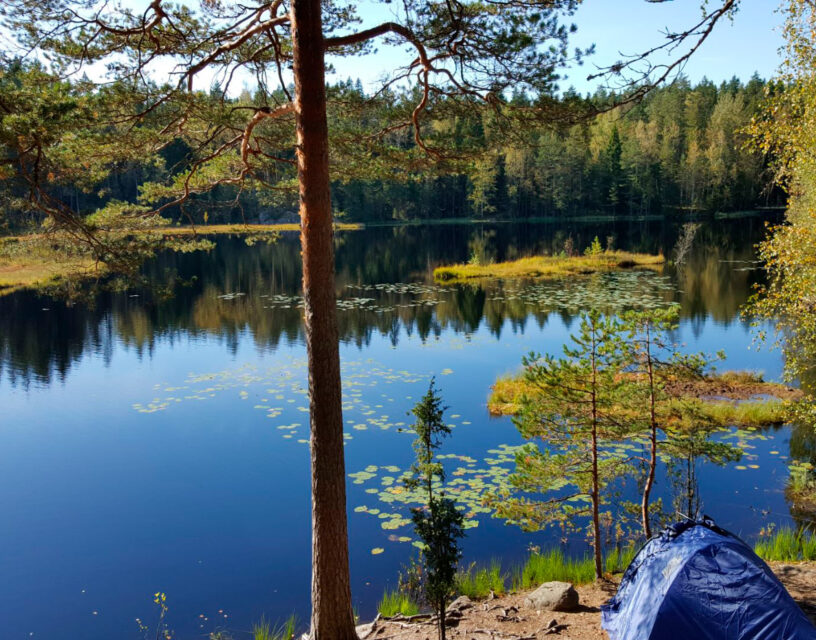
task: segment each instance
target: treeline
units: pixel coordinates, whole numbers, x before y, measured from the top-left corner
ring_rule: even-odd
[[[367,96],[359,80],[342,82],[329,87],[333,173],[333,203],[338,216],[362,222],[457,218],[520,218],[589,214],[640,214],[685,211],[741,210],[783,204],[781,193],[770,190],[767,161],[747,146],[744,130],[760,110],[766,83],[755,76],[745,84],[736,79],[718,86],[705,80],[694,86],[684,79],[653,92],[640,103],[612,108],[617,98],[604,92],[582,97],[570,91],[558,100],[512,95],[510,124],[500,121],[493,109],[463,110],[437,96],[422,120],[422,136],[430,147],[441,152],[438,163],[415,145],[412,127],[392,124],[407,121],[419,97],[411,90]],[[105,99],[89,81],[59,82],[37,65],[13,61],[0,66],[0,91],[8,105],[0,114],[0,145],[7,153],[0,176],[0,224],[15,230],[44,219],[32,201],[32,175],[46,183],[47,196],[86,216],[109,204],[114,215],[129,204],[150,210],[177,193],[202,150],[193,148],[199,140],[189,134],[150,152],[122,149],[113,165],[95,154],[97,144],[128,146],[105,128],[113,125],[95,121]],[[276,157],[254,173],[258,179],[249,185],[215,180],[215,188],[198,189],[181,207],[167,208],[162,214],[184,223],[294,220],[298,213],[291,123],[280,123],[264,132],[265,139],[280,145]],[[216,128],[217,119],[231,117],[262,99],[247,92],[229,99],[215,88],[194,98],[201,103],[201,127]],[[31,139],[42,145],[52,164],[26,166],[28,181],[16,180],[14,149],[22,135],[30,136],[32,128],[44,131]],[[228,123],[217,129],[221,138],[244,125]],[[66,134],[79,123],[81,138]]]
[[[466,174],[436,176],[410,181],[358,181],[334,186],[335,205],[355,219],[374,220],[461,217],[519,218],[582,213],[644,214],[677,211],[717,211],[742,210],[785,204],[781,192],[771,189],[767,161],[747,145],[745,129],[759,111],[766,83],[755,75],[745,84],[735,78],[718,86],[705,79],[693,87],[685,78],[653,92],[640,104],[612,109],[580,124],[557,128],[543,126],[530,130],[522,141],[515,137],[509,144],[493,144],[485,133],[485,152]],[[602,108],[614,101],[614,97],[600,91],[589,98],[592,105]],[[514,104],[530,104],[524,95],[514,96]]]

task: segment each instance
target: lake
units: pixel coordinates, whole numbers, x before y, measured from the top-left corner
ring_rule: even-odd
[[[136,619],[153,626],[157,616],[153,593],[167,593],[169,625],[178,638],[200,637],[224,627],[239,635],[262,617],[281,621],[292,613],[309,620],[310,519],[305,351],[301,321],[298,236],[284,233],[277,243],[248,246],[239,238],[219,238],[212,252],[162,255],[145,267],[145,285],[71,304],[23,291],[0,298],[0,616],[4,638],[92,639],[142,637]],[[549,283],[504,283],[443,287],[431,281],[435,265],[471,259],[500,260],[561,249],[569,236],[580,251],[596,236],[622,249],[672,254],[681,224],[663,219],[529,224],[458,224],[370,228],[339,235],[336,243],[353,599],[362,618],[372,617],[385,586],[394,587],[400,568],[415,551],[399,477],[412,460],[409,410],[436,376],[454,432],[443,448],[452,495],[468,507],[465,563],[501,558],[506,566],[522,561],[530,545],[559,545],[559,531],[525,533],[489,516],[480,497],[505,479],[520,438],[509,418],[489,418],[485,402],[495,377],[515,371],[527,351],[559,352],[583,308],[608,310],[680,303],[682,322],[676,338],[688,351],[727,351],[725,368],[762,370],[768,379],[778,379],[783,368],[779,352],[752,349],[753,333],[738,311],[760,278],[753,247],[766,231],[762,216],[703,221],[685,264],[658,274],[632,271]],[[723,435],[745,448],[742,461],[723,467],[699,463],[698,478],[703,511],[748,540],[769,523],[793,524],[784,492],[791,458],[789,426],[750,434],[736,431]],[[670,506],[674,488],[661,467],[655,494]],[[572,536],[569,551],[584,554],[586,543]]]

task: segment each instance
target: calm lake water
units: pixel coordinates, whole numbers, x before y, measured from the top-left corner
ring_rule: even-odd
[[[222,627],[241,637],[261,616],[278,621],[293,613],[309,619],[310,531],[305,354],[299,304],[300,263],[297,236],[284,234],[276,244],[248,247],[239,239],[221,238],[211,253],[162,256],[145,269],[152,286],[73,305],[24,292],[0,298],[0,633],[3,638],[100,639],[142,637],[135,619],[155,625],[154,592],[168,594],[168,622],[178,638],[200,637]],[[399,568],[415,552],[407,519],[410,510],[397,480],[412,459],[409,410],[435,375],[455,427],[444,447],[451,493],[467,506],[469,527],[464,545],[466,563],[501,557],[507,566],[524,558],[529,545],[557,545],[559,532],[525,533],[489,516],[480,497],[506,478],[519,437],[509,418],[491,419],[485,410],[489,387],[498,375],[514,371],[529,350],[559,352],[581,309],[681,304],[682,322],[676,338],[692,351],[727,350],[727,368],[761,369],[772,380],[782,373],[779,353],[751,350],[752,333],[738,313],[758,278],[753,247],[765,231],[762,217],[703,222],[685,266],[660,274],[633,272],[550,283],[515,283],[446,287],[432,284],[434,266],[475,256],[499,260],[560,248],[569,234],[579,249],[612,235],[618,248],[671,254],[680,226],[667,220],[607,223],[460,225],[375,228],[339,235],[337,245],[353,595],[360,615],[370,617],[385,586],[394,586]],[[745,448],[743,460],[723,468],[699,463],[699,488],[704,511],[738,534],[752,539],[767,522],[792,524],[784,492],[790,459],[790,428],[725,435]],[[656,492],[670,506],[674,489],[662,468]],[[569,541],[573,553],[586,548],[580,536]]]

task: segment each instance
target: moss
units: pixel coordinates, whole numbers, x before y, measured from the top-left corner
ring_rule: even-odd
[[[439,267],[434,270],[434,277],[436,281],[444,283],[453,283],[482,278],[539,278],[554,279],[574,275],[580,275],[634,268],[660,269],[665,262],[664,256],[613,251],[596,254],[569,257],[563,256],[534,256],[513,261],[489,264],[458,264]]]

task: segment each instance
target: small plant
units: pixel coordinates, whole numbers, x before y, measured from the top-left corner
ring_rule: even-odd
[[[159,616],[156,626],[155,637],[151,633],[149,628],[140,618],[136,618],[136,622],[143,637],[147,640],[153,636],[156,640],[171,640],[173,632],[168,629],[165,620],[168,609],[166,594],[162,592],[155,592],[153,599],[154,603],[159,606]]]
[[[584,254],[587,256],[597,256],[603,254],[603,249],[600,242],[598,236],[595,236],[590,246],[585,250]]]
[[[405,616],[411,616],[419,613],[419,606],[406,595],[398,591],[386,591],[379,603],[377,609],[380,615],[387,618],[401,614]]]
[[[505,578],[501,571],[501,564],[497,560],[492,562],[489,567],[476,568],[475,563],[470,565],[467,570],[460,571],[456,578],[456,589],[458,593],[473,599],[482,599],[488,597],[491,591],[498,596],[506,592]]]
[[[563,253],[568,257],[573,257],[575,254],[575,250],[574,241],[571,235],[566,238],[564,242],[564,246]]]
[[[622,325],[616,320],[593,310],[581,315],[579,332],[563,347],[563,358],[531,353],[522,360],[525,382],[534,392],[522,397],[519,412],[514,421],[520,435],[530,443],[517,450],[515,471],[509,478],[509,486],[490,495],[488,499],[496,514],[527,531],[538,531],[554,524],[569,528],[581,526],[588,520],[588,532],[592,543],[595,578],[600,579],[603,574],[601,524],[601,511],[610,501],[612,481],[627,470],[619,461],[605,454],[606,445],[622,440],[628,425],[622,379],[619,374],[624,364],[620,338]]]
[[[424,604],[424,583],[425,579],[424,568],[420,552],[419,557],[410,559],[408,565],[404,565],[398,576],[398,591],[410,600],[419,604]]]
[[[260,622],[253,625],[253,640],[290,640],[295,636],[296,618],[293,614],[281,625],[273,626],[263,616]]]

